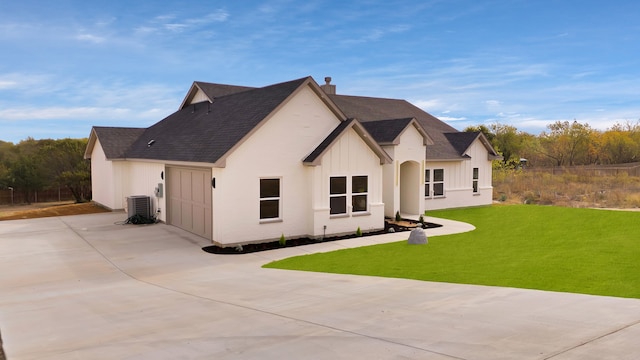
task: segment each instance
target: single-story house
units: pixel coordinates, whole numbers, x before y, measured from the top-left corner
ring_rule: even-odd
[[[397,214],[419,215],[426,210],[484,205],[492,202],[492,161],[500,157],[481,133],[460,132],[405,100],[338,95],[328,77],[321,86],[311,76],[259,88],[199,82],[194,82],[177,111],[148,128],[93,127],[85,155],[91,162],[93,200],[111,210],[127,208],[127,197],[149,195],[157,219],[204,237],[221,246],[271,241],[281,238],[318,237],[383,229],[385,218]]]

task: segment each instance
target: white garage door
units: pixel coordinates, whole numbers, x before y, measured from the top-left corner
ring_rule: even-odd
[[[212,238],[211,174],[211,170],[207,169],[172,167],[167,167],[167,188],[168,214],[167,212],[168,223],[208,239]]]

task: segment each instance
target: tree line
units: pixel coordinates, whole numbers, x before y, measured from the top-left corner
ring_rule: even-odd
[[[518,130],[515,126],[496,123],[489,126],[483,125],[467,127],[464,131],[481,131],[502,156],[503,160],[495,165],[505,168],[516,168],[521,165],[521,159],[526,159],[528,165],[541,167],[632,163],[640,161],[640,121],[635,123],[619,123],[604,131],[595,130],[585,123],[564,121],[558,121],[548,125],[546,130],[537,136]],[[63,187],[70,191],[77,202],[87,201],[90,196],[91,183],[90,162],[83,158],[88,139],[64,139],[56,140],[48,139],[38,140],[28,138],[16,144],[0,140],[0,189],[12,188],[17,192],[21,192],[24,199],[30,199],[33,193],[42,190]]]
[[[85,202],[90,196],[91,183],[90,162],[84,159],[84,152],[87,145],[88,139],[66,139],[54,140],[50,139],[36,140],[31,137],[16,144],[0,140],[0,189],[11,189],[22,194],[24,199],[30,200],[35,192],[43,190],[62,187],[68,189],[73,195],[76,202]]]
[[[593,129],[586,123],[563,121],[558,121],[548,125],[545,131],[538,135],[534,135],[518,130],[515,126],[496,123],[489,126],[484,125],[467,127],[464,131],[481,131],[504,158],[498,165],[505,168],[514,168],[519,167],[522,159],[526,159],[527,165],[545,167],[560,166],[622,164],[640,161],[640,121],[635,123],[618,123],[604,131]]]

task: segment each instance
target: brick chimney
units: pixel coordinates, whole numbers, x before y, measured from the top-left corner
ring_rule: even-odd
[[[336,94],[336,85],[334,85],[330,84],[332,79],[331,77],[325,77],[324,80],[325,80],[325,84],[319,86],[324,90],[325,93],[330,94]]]

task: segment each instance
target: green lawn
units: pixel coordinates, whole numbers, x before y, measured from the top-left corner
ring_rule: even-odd
[[[264,267],[299,270],[404,278],[442,282],[489,285],[636,298],[640,298],[640,212],[627,212],[528,205],[511,205],[427,212],[429,216],[458,220],[473,224],[478,229],[467,233],[429,238],[429,245],[407,245],[406,241],[290,258],[268,264]]]

